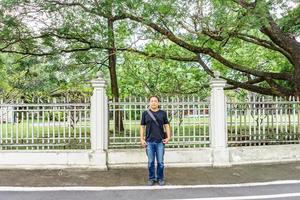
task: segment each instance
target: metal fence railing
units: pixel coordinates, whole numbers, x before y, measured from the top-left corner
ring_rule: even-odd
[[[35,104],[31,103],[8,103],[10,104],[0,103],[0,150],[6,150],[15,149],[19,150],[24,149],[28,150],[41,149],[90,149],[90,103],[39,103]]]
[[[235,101],[227,101],[227,119],[228,141],[229,146],[251,146],[262,145],[285,144],[296,144],[300,143],[300,134],[299,130],[300,124],[300,103],[299,99],[293,98],[286,99],[278,98],[255,98],[245,102]]]
[[[208,147],[210,143],[209,138],[209,129],[208,125],[209,121],[209,106],[208,102],[204,102],[195,97],[174,97],[170,98],[164,98],[160,99],[161,109],[167,112],[171,127],[171,140],[167,146],[170,148],[189,148]],[[128,98],[109,102],[109,148],[136,148],[140,146],[140,132],[139,132],[141,116],[144,111],[148,108],[148,98]]]
[[[90,120],[91,106],[89,102],[81,103],[58,102],[36,103],[25,103],[21,102],[5,103],[0,101],[0,150],[19,150],[23,149],[27,150],[42,149],[91,149],[90,134]],[[299,99],[293,98],[286,99],[274,98],[252,98],[248,101],[241,101],[227,100],[227,128],[228,146],[248,146],[282,144],[296,144],[300,143],[300,103]],[[171,127],[171,140],[167,146],[169,148],[197,148],[210,146],[209,121],[210,112],[208,100],[203,101],[197,97],[169,97],[167,98],[162,98],[160,104],[162,109],[167,112]],[[116,101],[109,101],[109,115],[108,148],[136,148],[140,147],[140,132],[139,134],[140,122],[142,113],[148,108],[148,98],[127,98]]]

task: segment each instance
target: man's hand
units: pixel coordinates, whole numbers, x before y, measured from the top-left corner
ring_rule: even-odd
[[[146,141],[143,139],[141,141],[141,146],[145,148],[147,145]]]
[[[165,138],[164,140],[163,138],[163,143],[166,144],[169,142],[169,138]]]

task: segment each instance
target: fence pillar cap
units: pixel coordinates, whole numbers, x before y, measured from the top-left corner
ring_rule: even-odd
[[[105,81],[103,73],[100,71],[99,73],[98,71],[97,78],[91,81],[92,86],[95,88],[105,88],[107,85],[106,81]]]
[[[226,81],[220,78],[220,73],[219,71],[215,71],[214,74],[215,78],[212,78],[210,82],[210,86],[213,87],[225,87],[226,83]]]

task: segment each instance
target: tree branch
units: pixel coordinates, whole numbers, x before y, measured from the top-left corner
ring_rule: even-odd
[[[265,77],[270,77],[276,79],[286,80],[290,80],[290,74],[286,73],[271,73],[259,71],[252,69],[246,67],[236,63],[234,63],[226,59],[222,56],[210,48],[202,48],[188,43],[177,37],[172,33],[168,30],[152,22],[150,22],[141,17],[130,15],[132,14],[125,14],[123,15],[134,21],[139,22],[148,26],[163,35],[164,35],[170,40],[181,47],[197,54],[202,53],[210,56],[217,60],[221,63],[230,68],[238,71],[254,75],[254,76]]]
[[[197,62],[197,60],[196,56],[192,57],[184,57],[172,55],[162,55],[151,53],[146,52],[131,48],[118,48],[115,50],[122,51],[126,51],[130,52],[137,53],[146,57],[153,58],[163,59],[167,59],[179,61],[188,62]]]
[[[268,24],[264,25],[265,23],[262,22],[262,27],[261,25],[260,31],[267,36],[277,45],[281,48],[283,49],[291,55],[299,54],[300,48],[300,42],[298,42],[295,38],[281,30],[281,29],[275,21],[271,15],[268,10],[266,11]],[[235,2],[243,7],[243,8],[248,9],[255,9],[256,4],[256,0],[252,5],[252,3],[248,3],[244,0],[232,0]],[[292,58],[288,60],[292,63],[295,64],[295,62]]]
[[[266,80],[264,77],[261,77],[254,79],[249,80],[245,82],[240,82],[223,76],[219,76],[222,78],[227,81],[227,83],[233,86],[234,87],[227,87],[226,89],[242,88],[250,91],[268,95],[272,94],[274,95],[285,96],[293,93],[290,91],[289,91],[278,89],[280,87],[275,87],[275,85],[274,84],[272,88],[266,88],[259,86],[253,84],[256,84],[262,82]],[[209,69],[209,68],[202,59],[200,55],[198,55],[198,60],[203,69],[211,76],[214,77],[213,71]]]
[[[253,35],[243,34],[239,33],[236,37],[250,43],[256,44],[263,47],[276,51],[282,53],[292,64],[292,59],[290,54],[286,51],[280,47],[279,47],[272,42],[267,40],[265,40],[252,36]]]

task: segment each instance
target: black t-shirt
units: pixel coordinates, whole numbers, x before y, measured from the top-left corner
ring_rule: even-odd
[[[144,111],[142,114],[141,125],[145,125],[146,127],[146,141],[151,142],[161,142],[163,137],[163,131],[164,133],[163,125],[165,124],[169,124],[166,111],[161,110],[157,110],[159,111],[154,112],[150,110],[156,119],[159,125],[159,128],[155,122],[147,112],[148,111]]]

